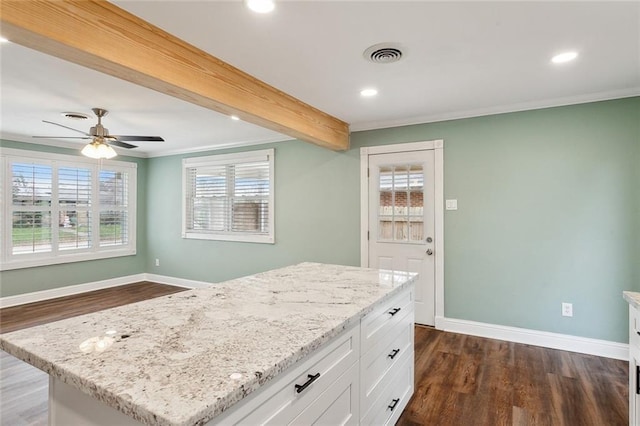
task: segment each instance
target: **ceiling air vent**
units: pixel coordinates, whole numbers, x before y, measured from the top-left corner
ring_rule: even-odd
[[[61,115],[66,118],[74,120],[85,120],[89,118],[89,116],[85,114],[76,112],[62,112]]]
[[[403,54],[398,45],[394,43],[381,43],[368,47],[363,53],[364,57],[368,60],[375,63],[391,63],[396,62],[400,60]]]

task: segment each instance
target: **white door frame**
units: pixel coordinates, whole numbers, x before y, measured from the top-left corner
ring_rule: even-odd
[[[368,234],[369,230],[368,197],[368,156],[374,154],[381,154],[423,150],[434,150],[435,164],[434,176],[435,182],[435,263],[435,325],[438,330],[444,317],[444,152],[444,140],[433,140],[431,141],[417,142],[360,148],[360,188],[361,198],[360,202],[361,212],[361,267],[369,267],[369,248]]]

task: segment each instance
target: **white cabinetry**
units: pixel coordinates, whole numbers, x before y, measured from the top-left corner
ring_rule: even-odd
[[[634,306],[630,305],[629,310],[629,400],[629,422],[630,426],[640,426],[640,362],[640,314]]]
[[[361,393],[360,401],[361,423],[365,425],[394,425],[413,394],[414,380],[414,321],[413,290],[407,290],[372,312],[362,320],[360,373]]]
[[[359,356],[359,335],[360,329],[357,325],[341,335],[300,363],[295,365],[272,383],[259,390],[234,407],[212,420],[208,425],[259,425],[311,424],[323,419],[324,424],[347,425],[358,424],[358,386],[357,363]],[[322,417],[328,415],[332,418]]]
[[[414,328],[413,285],[396,296],[386,301],[362,318],[360,322],[308,357],[281,374],[279,378],[259,390],[211,421],[208,425],[359,425],[394,425],[414,391]]]

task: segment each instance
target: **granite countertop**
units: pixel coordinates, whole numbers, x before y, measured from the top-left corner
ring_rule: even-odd
[[[112,407],[144,423],[163,425],[192,425],[205,423],[227,409],[357,321],[376,306],[413,282],[416,274],[312,263],[304,263],[213,285],[205,289],[196,289],[1,335],[0,348]]]
[[[640,293],[636,292],[628,291],[623,291],[623,296],[626,301],[632,306],[637,309],[640,309]]]

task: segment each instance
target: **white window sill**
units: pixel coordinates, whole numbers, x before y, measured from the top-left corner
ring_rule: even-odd
[[[216,240],[221,241],[228,241],[243,242],[267,244],[275,244],[275,240],[273,236],[269,235],[248,235],[228,234],[200,233],[188,232],[181,235],[185,239]]]
[[[27,259],[16,259],[4,262],[0,266],[0,271],[12,270],[26,268],[78,262],[84,261],[105,259],[117,257],[136,255],[136,249],[121,249],[117,250],[105,250],[98,253],[87,253],[61,254],[55,257],[37,257],[32,255]]]

